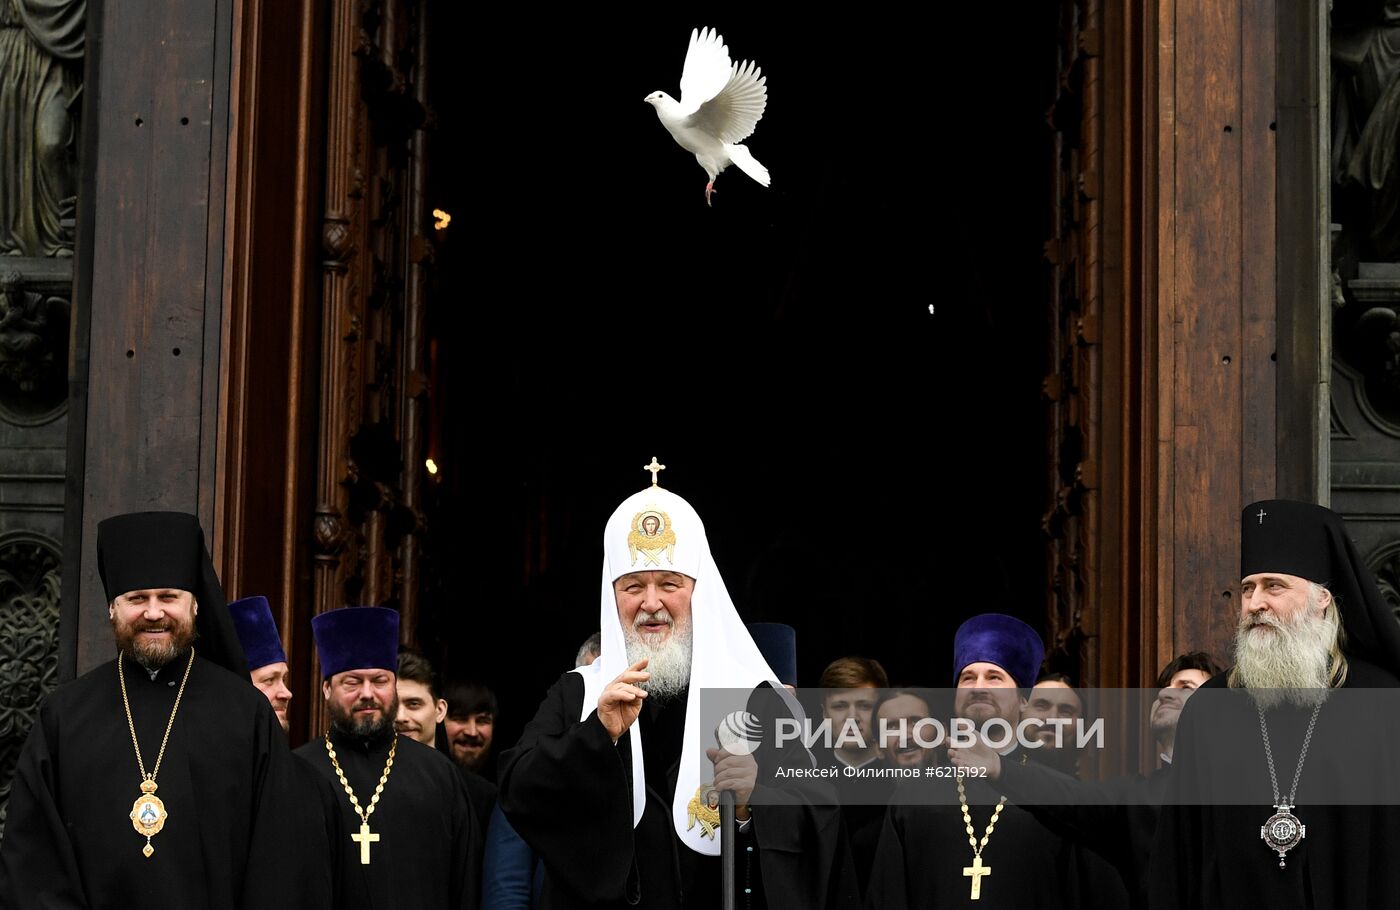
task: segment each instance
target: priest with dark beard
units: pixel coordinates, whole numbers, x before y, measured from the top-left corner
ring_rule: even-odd
[[[296,819],[291,809],[294,761],[271,705],[251,684],[196,517],[184,513],[145,512],[107,518],[98,525],[98,569],[107,597],[118,656],[48,695],[18,761],[0,859],[0,907],[74,910],[127,907],[167,910],[302,907],[308,905],[297,861]]]
[[[1252,503],[1242,513],[1241,604],[1232,669],[1204,684],[1184,707],[1178,726],[1172,767],[1151,859],[1149,905],[1155,908],[1262,906],[1266,907],[1351,908],[1400,906],[1400,868],[1391,849],[1400,839],[1400,794],[1397,790],[1396,687],[1400,685],[1400,629],[1337,514],[1314,504],[1276,500]]]
[[[712,793],[732,790],[736,805],[736,898],[738,907],[815,910],[858,900],[837,806],[813,802],[801,791],[783,791],[784,804],[751,805],[758,777],[755,757],[709,748],[714,734],[699,725],[702,689],[740,689],[754,693],[749,705],[782,703],[786,694],[740,619],[711,556],[704,528],[691,504],[654,484],[621,502],[606,524],[600,597],[601,657],[565,675],[552,687],[515,748],[501,756],[499,804],[509,822],[546,864],[541,908],[717,908],[722,906],[720,855],[723,836]]]
[[[323,808],[330,824],[338,906],[347,910],[387,910],[392,907],[419,910],[458,910],[476,907],[480,884],[480,846],[477,824],[463,784],[452,762],[432,747],[396,733],[399,613],[385,607],[347,607],[320,614],[311,621],[323,678],[322,690],[331,724],[328,733],[299,747],[295,753],[330,781],[334,803]]]

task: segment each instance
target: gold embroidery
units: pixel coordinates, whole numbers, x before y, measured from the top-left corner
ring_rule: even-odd
[[[664,554],[668,562],[674,566],[674,550],[677,542],[668,514],[653,507],[649,506],[634,516],[628,538],[628,546],[631,557],[631,565],[636,566],[639,552],[646,557],[643,566],[661,566],[660,558]]]
[[[687,831],[691,830],[697,822],[701,825],[701,835],[713,839],[720,824],[720,815],[717,808],[718,802],[718,791],[714,790],[712,782],[699,787],[687,806],[688,823]]]

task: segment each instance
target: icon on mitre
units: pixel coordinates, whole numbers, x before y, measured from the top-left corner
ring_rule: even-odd
[[[674,564],[674,551],[676,539],[668,514],[655,508],[649,508],[635,514],[628,537],[628,544],[632,565],[636,567],[639,553],[645,557],[641,568],[653,567],[662,568],[661,557],[665,556],[668,564]]]

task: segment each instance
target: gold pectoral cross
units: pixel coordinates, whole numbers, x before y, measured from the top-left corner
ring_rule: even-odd
[[[370,864],[370,850],[371,844],[380,841],[380,835],[371,832],[367,822],[362,821],[358,834],[352,834],[350,839],[360,844],[360,863],[366,865]]]
[[[963,876],[972,877],[970,899],[980,900],[981,877],[990,875],[992,871],[991,867],[983,865],[980,855],[975,855],[973,865],[963,869]]]

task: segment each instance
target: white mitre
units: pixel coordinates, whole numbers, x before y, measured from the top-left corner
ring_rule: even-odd
[[[677,571],[696,580],[691,602],[692,657],[683,748],[672,807],[673,823],[680,840],[697,852],[713,856],[720,853],[720,831],[707,837],[702,826],[689,821],[688,806],[703,784],[708,787],[712,779],[699,780],[700,769],[712,774],[712,764],[703,752],[714,746],[713,735],[700,730],[700,692],[706,688],[751,689],[766,681],[784,691],[741,620],[713,560],[702,521],[689,502],[666,489],[654,485],[625,499],[606,523],[600,598],[601,655],[593,664],[576,669],[586,684],[580,719],[594,712],[603,689],[629,666],[624,635],[611,585],[621,575],[644,571]],[[640,822],[647,798],[640,724],[629,727],[631,753],[634,827]]]

